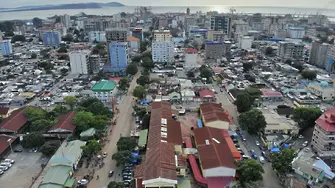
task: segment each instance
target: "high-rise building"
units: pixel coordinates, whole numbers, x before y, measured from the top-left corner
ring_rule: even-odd
[[[104,31],[92,31],[90,32],[89,33],[89,41],[92,42],[96,41],[97,42],[106,42],[106,32]]]
[[[111,29],[107,29],[106,32],[106,38],[107,42],[115,41],[122,42],[126,42],[127,40],[128,34],[128,30],[123,28],[113,28]]]
[[[3,35],[2,37],[3,34],[1,30],[0,31],[0,41],[3,40]]]
[[[189,6],[186,10],[186,14],[189,15],[190,15],[190,10]]]
[[[330,45],[326,43],[322,43],[318,41],[314,41],[312,44],[312,45],[309,58],[309,63],[317,66],[321,68],[325,68],[326,66],[327,56]]]
[[[3,40],[1,41],[0,42],[0,48],[3,56],[7,56],[12,54],[13,52],[11,42],[10,40]]]
[[[82,50],[80,51],[74,51],[69,53],[70,62],[71,74],[87,74],[90,72],[89,67],[89,57],[91,52],[88,50]]]
[[[333,45],[331,46],[330,46],[328,50],[326,63],[326,67],[325,67],[328,72],[330,73],[334,73],[335,71],[335,46]]]
[[[143,33],[143,29],[141,28],[134,28],[132,31],[132,36],[137,38],[141,40],[145,39],[144,38]]]
[[[152,56],[153,62],[166,63],[172,63],[174,60],[174,44],[172,40],[171,35],[169,30],[155,30],[153,35],[152,50]]]
[[[70,15],[65,14],[65,15],[60,16],[61,22],[62,23],[63,23],[66,28],[68,28],[72,26],[71,23]]]
[[[223,42],[215,41],[209,41],[205,43],[205,52],[206,58],[213,59],[221,59],[224,54],[222,53],[224,52],[223,49]]]
[[[251,49],[252,43],[254,39],[252,38],[254,37],[246,36],[241,36],[239,40],[239,48],[242,49],[247,50]]]
[[[211,29],[217,31],[222,31],[227,35],[229,35],[230,31],[231,18],[229,16],[225,15],[214,15],[216,16],[211,16],[210,20],[211,24]]]
[[[328,110],[318,118],[315,122],[316,123],[314,128],[313,135],[311,143],[311,146],[318,156],[324,159],[330,160],[334,160],[335,154],[335,108],[333,108]]]
[[[283,41],[279,42],[279,47],[277,51],[277,55],[281,58],[286,60],[287,59],[292,59],[290,60],[297,59],[302,59],[304,54],[304,44],[302,43],[286,42]]]
[[[126,42],[121,42],[113,41],[109,43],[108,42],[109,56],[109,61],[107,65],[105,65],[104,70],[104,71],[109,72],[113,72],[121,74],[123,74],[127,67],[129,58],[128,55],[128,43]]]
[[[42,32],[42,36],[43,44],[47,46],[59,46],[61,42],[61,35],[59,31],[51,30],[45,30]]]

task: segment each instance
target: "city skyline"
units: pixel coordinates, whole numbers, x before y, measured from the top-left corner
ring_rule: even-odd
[[[225,6],[260,6],[283,7],[309,8],[325,9],[335,8],[335,0],[323,0],[317,1],[307,0],[309,1],[301,0],[292,1],[290,0],[256,0],[252,1],[240,0],[231,1],[209,0],[205,2],[198,0],[186,0],[182,2],[178,0],[171,0],[167,2],[160,2],[148,0],[142,0],[140,5],[155,6],[212,6],[216,5]],[[6,8],[13,8],[23,6],[51,5],[63,4],[76,3],[85,3],[89,2],[104,3],[113,2],[113,0],[72,0],[70,1],[66,0],[62,0],[56,1],[59,3],[52,3],[46,2],[42,0],[14,0],[6,3]],[[134,0],[120,0],[118,1],[114,1],[130,6],[135,6],[139,5],[139,2]]]

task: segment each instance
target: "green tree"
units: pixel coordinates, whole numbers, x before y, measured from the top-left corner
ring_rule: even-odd
[[[133,57],[132,56],[132,61],[135,62],[140,62],[142,57],[138,55]]]
[[[37,54],[36,53],[32,53],[31,56],[32,59],[36,59],[37,58]]]
[[[266,124],[265,118],[260,110],[251,110],[240,114],[239,117],[239,123],[242,129],[247,131],[250,134],[256,135],[259,131],[263,131],[265,129],[267,122]]]
[[[62,68],[60,71],[62,75],[66,75],[67,74],[69,70],[66,68]]]
[[[254,98],[258,97],[262,94],[260,90],[260,89],[253,87],[249,87],[244,90],[248,93],[248,94]]]
[[[35,120],[31,122],[30,131],[32,132],[36,132],[45,131],[49,129],[54,123],[54,122],[48,119],[35,119]]]
[[[63,38],[62,36],[62,40],[68,42],[72,42],[74,38],[73,38],[72,34],[69,34],[65,35]]]
[[[119,84],[118,89],[123,92],[127,91],[127,90],[129,87],[129,81],[127,77],[123,77],[120,81]]]
[[[45,139],[41,133],[37,132],[33,133],[27,134],[23,136],[22,145],[25,148],[36,148],[40,147],[45,143]]]
[[[90,125],[92,127],[99,130],[103,130],[108,123],[108,118],[106,116],[100,115],[96,115],[98,116],[94,116],[94,118]]]
[[[295,156],[295,150],[291,149],[284,149],[280,151],[282,152],[277,153],[273,153],[271,158],[272,168],[276,170],[279,174],[283,175],[288,173],[292,171],[292,162]]]
[[[133,92],[133,96],[138,98],[139,99],[143,99],[145,98],[147,93],[144,87],[140,86],[136,86]]]
[[[290,59],[286,59],[284,63],[290,65],[291,65],[293,61]]]
[[[222,84],[222,79],[219,77],[217,77],[216,80],[217,84]]]
[[[202,78],[206,78],[207,80],[207,81],[211,79],[212,75],[212,71],[210,70],[206,67],[202,67],[201,69],[200,67],[200,75]]]
[[[110,110],[106,107],[105,108],[104,104],[100,101],[93,100],[91,104],[90,103],[88,107],[86,107],[86,110],[94,114],[95,115],[100,115],[111,117],[110,114],[111,116],[111,114]]]
[[[238,183],[232,187],[235,188],[258,188],[259,186],[258,182],[246,182],[248,183],[244,183],[243,185],[240,183]]]
[[[264,171],[264,170],[261,164],[256,161],[257,160],[251,159],[246,159],[248,160],[244,160],[238,163],[238,171],[240,180],[240,184],[244,186],[246,184],[251,182],[255,182],[263,179],[262,173],[263,175]]]
[[[68,111],[69,113],[69,109],[65,106],[61,105],[56,105],[53,109],[52,111],[56,116],[67,113]]]
[[[61,142],[57,140],[53,141],[49,141],[45,142],[41,148],[40,149],[41,153],[49,157],[51,157],[57,150],[60,146],[61,144]]]
[[[136,111],[136,115],[141,119],[147,114],[147,112],[146,108],[140,107],[136,105],[134,106],[133,107],[135,113]]]
[[[73,32],[73,34],[79,36],[80,35],[80,31],[77,29],[76,28]]]
[[[117,147],[118,151],[132,151],[136,148],[137,144],[137,142],[136,138],[132,137],[120,137],[120,138],[117,143]]]
[[[108,188],[125,188],[124,184],[122,182],[118,182],[113,181],[109,182],[109,183],[107,187]]]
[[[142,65],[145,69],[150,70],[153,68],[154,68],[154,64],[151,58],[146,56],[147,57],[143,57],[142,60]]]
[[[136,64],[132,63],[128,65],[126,69],[126,73],[131,75],[135,75],[138,71],[138,68]]]
[[[192,71],[188,71],[187,73],[187,77],[192,78],[196,77],[195,76],[194,72]]]
[[[249,72],[247,71],[252,70],[253,66],[253,63],[247,62],[248,63],[243,63],[243,72]]]
[[[120,14],[122,18],[125,18],[127,15],[127,13],[123,12],[120,13]]]
[[[304,70],[301,72],[301,76],[305,79],[313,80],[316,79],[317,75],[317,72],[316,71],[308,70]]]
[[[137,84],[138,84],[144,87],[146,85],[150,83],[150,80],[148,75],[147,74],[143,74],[136,80]]]
[[[71,110],[73,110],[75,105],[76,105],[77,101],[77,98],[74,96],[65,96],[64,99],[65,104],[69,105]]]
[[[83,151],[83,153],[89,156],[90,156],[97,153],[98,152],[102,149],[102,147],[100,143],[96,140],[89,140],[85,146],[81,146],[81,148]]]
[[[116,161],[116,165],[117,167],[122,166],[130,162],[132,158],[131,155],[131,151],[126,150],[124,151],[119,151],[116,153],[112,155],[112,159]]]
[[[298,107],[294,109],[292,119],[297,122],[299,127],[303,130],[310,127],[314,127],[315,123],[316,120],[322,115],[322,111],[318,108],[310,108]]]
[[[274,51],[272,47],[267,47],[265,50],[265,54],[269,56],[273,55]]]
[[[64,46],[63,46],[59,48],[57,52],[60,53],[67,53],[68,52],[66,47]]]
[[[76,129],[78,133],[79,133],[88,129],[89,129],[92,124],[92,123],[94,120],[94,116],[91,112],[83,111],[78,111],[73,119],[73,123],[76,125]]]
[[[143,116],[142,121],[142,129],[148,129],[150,124],[150,116],[151,115],[147,114]]]
[[[26,107],[26,109],[24,111],[25,116],[28,117],[29,121],[32,121],[40,119],[44,119],[46,115],[46,112],[41,108],[40,108],[29,106],[30,107]]]
[[[141,42],[140,47],[140,52],[142,53],[146,51],[147,49],[147,43],[143,42]]]
[[[238,112],[242,113],[247,111],[250,110],[253,104],[253,99],[251,95],[250,95],[246,92],[242,92],[237,94],[235,104],[237,107]]]

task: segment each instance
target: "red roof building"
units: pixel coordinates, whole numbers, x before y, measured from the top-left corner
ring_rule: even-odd
[[[325,159],[331,157],[335,155],[335,147],[331,146],[330,143],[334,144],[335,130],[335,108],[333,108],[328,110],[323,114],[315,121],[316,125],[315,124],[311,145],[311,147],[313,147],[319,156]]]
[[[203,90],[199,90],[199,93],[200,97],[203,102],[215,102],[216,100],[215,94],[212,90],[206,89],[201,89]]]
[[[9,111],[9,107],[0,107],[0,117],[5,118],[8,116]]]
[[[209,127],[200,128],[194,129],[194,138],[196,146],[198,150],[199,156],[199,160],[201,165],[202,173],[205,178],[216,177],[235,177],[237,167],[234,162],[234,157],[230,148],[225,138],[222,130],[215,128]]]
[[[262,89],[260,90],[262,94],[261,96],[262,100],[280,101],[284,100],[283,99],[283,95],[280,92],[272,90],[273,89]]]
[[[12,112],[10,116],[9,116],[1,122],[0,123],[0,133],[18,133],[21,128],[27,123],[28,119],[24,114],[24,111],[25,107],[23,108],[21,108]]]
[[[217,128],[222,129],[229,129],[229,124],[232,124],[231,118],[230,118],[229,114],[222,109],[221,104],[211,103],[202,103],[204,104],[200,104],[200,109],[201,117],[203,121],[205,126]]]
[[[151,106],[151,114],[148,137],[147,148],[146,154],[145,161],[142,162],[142,165],[137,166],[135,170],[135,178],[142,180],[142,185],[147,187],[151,185],[155,185],[159,184],[163,187],[175,186],[177,184],[175,152],[177,153],[182,151],[181,150],[182,141],[180,123],[172,118],[171,104],[166,102],[154,102]]]
[[[185,50],[185,53],[190,54],[197,54],[198,52],[199,51],[193,48],[189,48]]]
[[[68,135],[72,135],[76,127],[72,122],[72,120],[74,117],[76,113],[77,112],[69,112],[65,114],[62,114],[59,118],[58,122],[47,132],[50,134],[57,134],[57,136],[58,138],[61,134],[62,136],[60,137],[67,137]]]

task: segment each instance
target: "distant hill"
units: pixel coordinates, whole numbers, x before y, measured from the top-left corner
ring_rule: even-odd
[[[48,5],[30,6],[25,6],[14,8],[0,8],[0,12],[6,12],[25,11],[42,10],[46,10],[65,9],[96,9],[106,7],[120,7],[125,6],[124,4],[117,2],[110,2],[108,3],[80,3],[70,4],[52,5]]]

